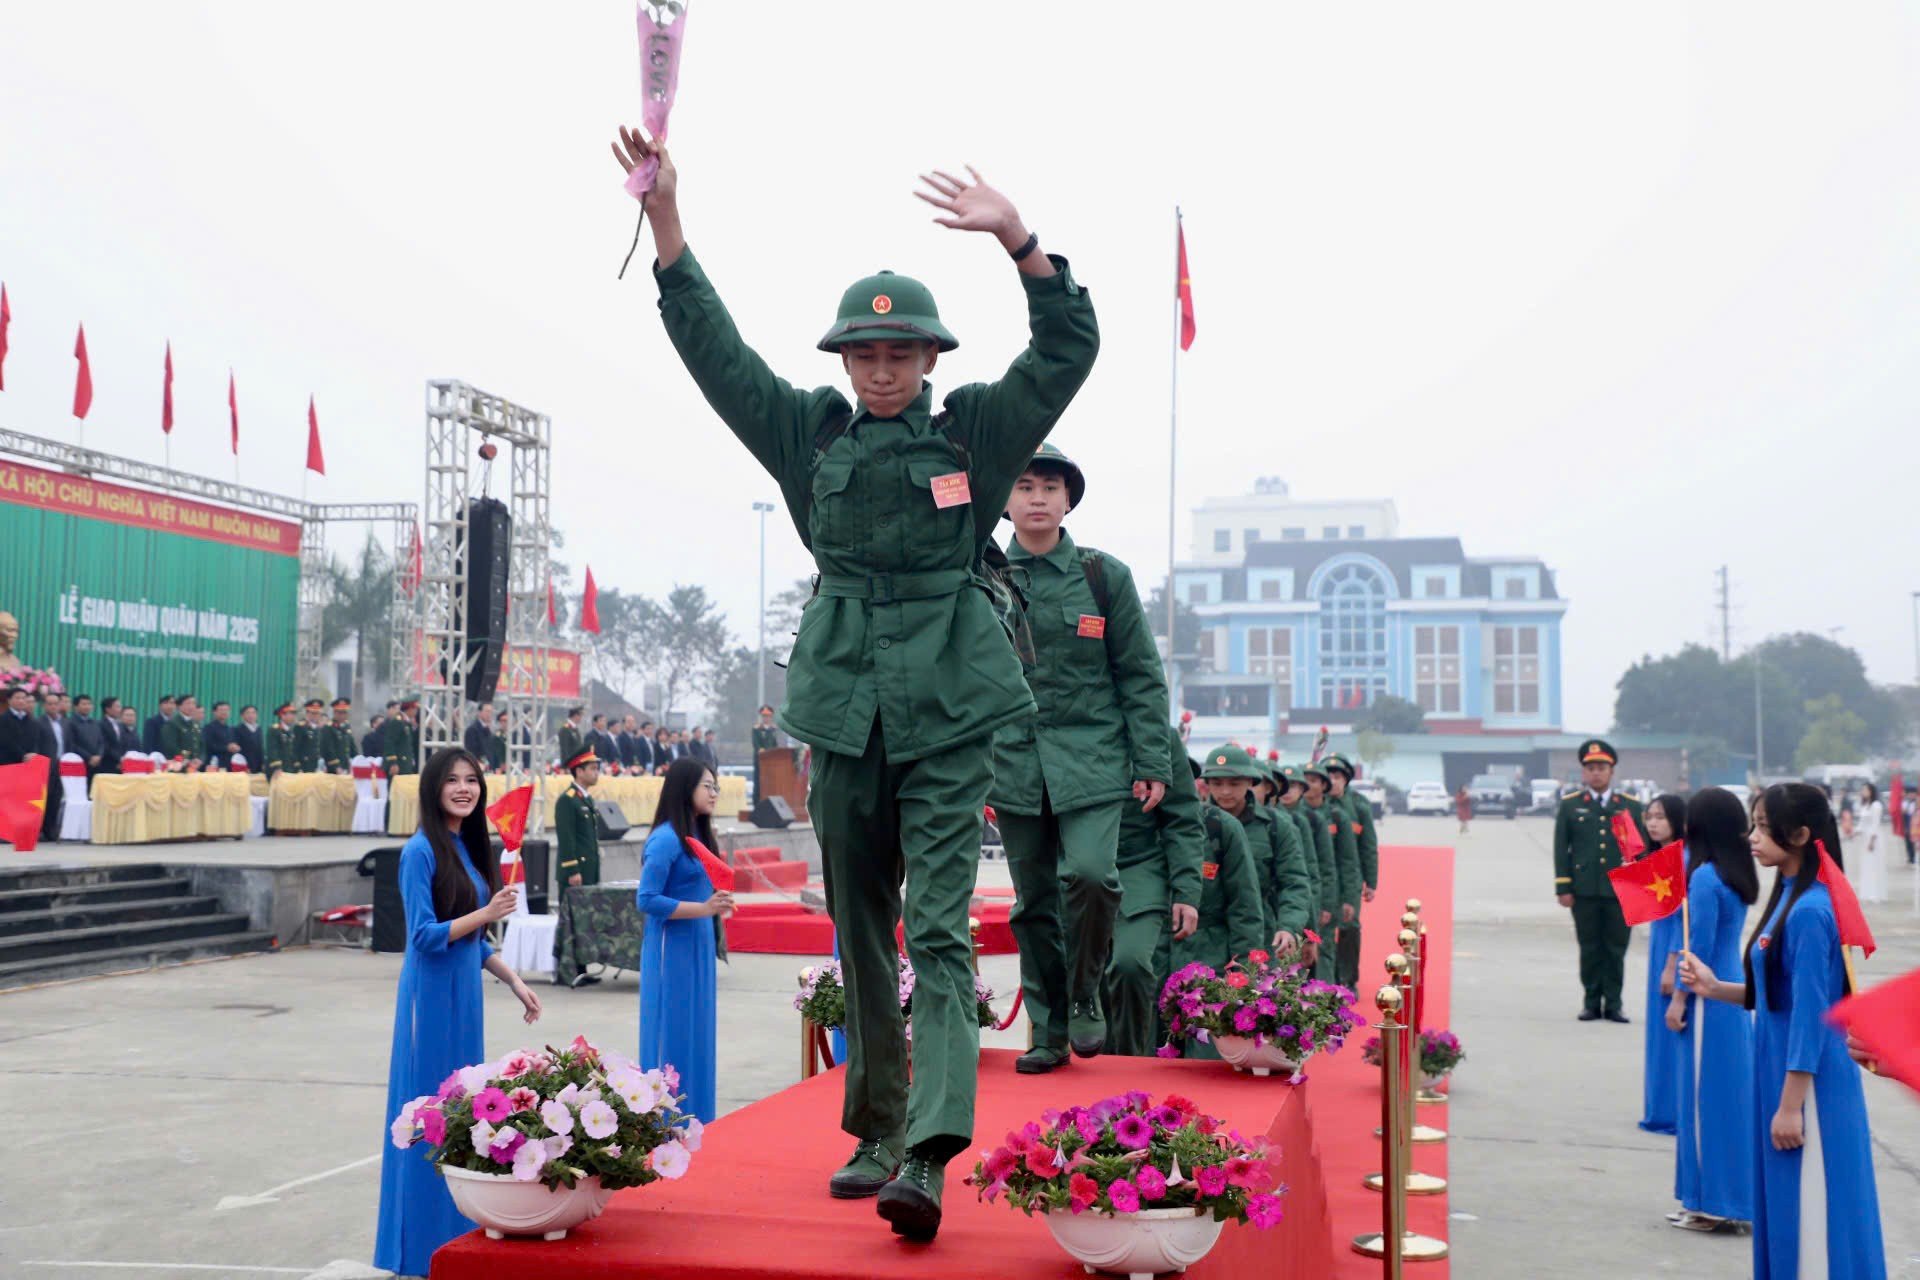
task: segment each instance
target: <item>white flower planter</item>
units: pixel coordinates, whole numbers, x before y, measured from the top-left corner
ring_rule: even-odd
[[[1236,1071],[1250,1071],[1257,1076],[1267,1076],[1279,1072],[1290,1076],[1298,1071],[1300,1064],[1271,1042],[1257,1046],[1251,1037],[1215,1036],[1212,1043],[1223,1059],[1233,1066]]]
[[[538,1181],[518,1181],[510,1175],[476,1172],[448,1165],[440,1166],[458,1210],[484,1229],[491,1240],[511,1236],[538,1236],[548,1241],[563,1239],[572,1228],[600,1215],[614,1192],[603,1188],[597,1176],[581,1179],[573,1189],[550,1189]]]
[[[1054,1211],[1043,1215],[1055,1239],[1087,1272],[1126,1275],[1132,1280],[1148,1280],[1158,1274],[1182,1272],[1205,1256],[1215,1244],[1225,1224],[1190,1208],[1147,1209],[1131,1215],[1116,1215],[1090,1210],[1077,1215]]]

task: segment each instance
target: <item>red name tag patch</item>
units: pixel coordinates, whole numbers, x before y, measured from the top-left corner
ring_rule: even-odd
[[[942,509],[971,503],[970,488],[967,473],[963,471],[932,477],[931,490],[936,508]]]
[[[1081,638],[1104,638],[1106,626],[1106,619],[1101,616],[1083,614],[1079,616],[1077,634]]]
[[[1217,878],[1219,868],[1219,864],[1212,862],[1203,862],[1201,870],[1203,879],[1208,880],[1213,880]]]

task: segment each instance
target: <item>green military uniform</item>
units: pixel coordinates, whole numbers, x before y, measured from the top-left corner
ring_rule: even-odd
[[[577,757],[584,748],[584,734],[569,720],[564,720],[558,729],[559,759],[563,767],[570,761]]]
[[[1006,548],[1013,575],[1023,588],[1036,661],[1028,677],[1037,713],[996,733],[991,795],[1017,894],[1010,921],[1019,951],[1025,1001],[1034,1029],[1034,1048],[1094,1055],[1104,1045],[1106,1029],[1098,1002],[1122,891],[1115,857],[1123,810],[1140,806],[1131,794],[1134,780],[1174,782],[1160,738],[1169,707],[1157,651],[1129,569],[1112,555],[1078,547],[1063,527],[1052,550],[1036,556],[1014,538]],[[1084,487],[1077,468],[1056,449],[1044,445],[1031,462],[1034,470],[1067,470],[1070,505],[1077,506]],[[1021,1069],[1045,1069],[1054,1064],[1028,1059]]]
[[[1624,1015],[1622,997],[1625,957],[1632,936],[1606,872],[1623,864],[1623,857],[1612,826],[1615,815],[1630,814],[1643,842],[1651,848],[1640,803],[1613,789],[1600,797],[1584,787],[1561,800],[1556,813],[1553,844],[1556,895],[1573,895],[1572,912],[1580,954],[1579,968],[1586,1012]],[[1579,749],[1583,765],[1593,758],[1617,763],[1617,753],[1602,740],[1590,740]]]
[[[350,726],[336,722],[328,724],[321,729],[318,740],[321,771],[336,773],[350,773],[352,761],[360,753]]]
[[[159,750],[168,760],[185,759],[188,763],[203,764],[205,755],[201,726],[177,711],[175,715],[163,723],[159,739]]]
[[[1116,861],[1122,891],[1102,996],[1107,1025],[1106,1052],[1149,1057],[1163,1038],[1157,1011],[1158,996],[1171,971],[1171,908],[1176,905],[1200,906],[1203,863],[1211,859],[1200,797],[1186,775],[1189,771],[1184,746],[1170,726],[1164,730],[1165,769],[1173,775],[1162,803],[1149,813],[1132,804],[1123,804]]]
[[[764,794],[761,777],[761,754],[766,751],[778,749],[781,745],[781,735],[776,727],[755,725],[750,732],[754,786],[754,798],[757,802]]]
[[[1206,838],[1206,854],[1201,869],[1201,898],[1198,908],[1199,925],[1192,937],[1171,946],[1171,972],[1197,962],[1222,972],[1231,961],[1270,944],[1258,871],[1247,844],[1245,827],[1215,804],[1204,804],[1201,815]],[[1183,1051],[1185,1057],[1211,1060],[1220,1057],[1213,1045],[1189,1040]],[[1217,749],[1207,757],[1206,768],[1221,768],[1214,760],[1237,748]]]
[[[496,732],[489,735],[487,742],[487,765],[490,771],[502,771],[506,768],[507,754],[507,742],[504,734]]]
[[[295,728],[277,722],[267,732],[265,770],[269,779],[282,771],[291,774],[300,772]]]
[[[1292,823],[1282,824],[1267,808],[1259,804],[1250,790],[1242,813],[1233,816],[1243,828],[1260,889],[1266,940],[1261,946],[1269,947],[1277,933],[1284,931],[1301,941],[1314,897],[1307,877],[1305,857]],[[1240,747],[1215,748],[1204,761],[1203,778],[1236,777],[1256,782],[1265,776],[1262,766]]]
[[[302,719],[294,728],[294,746],[295,756],[299,763],[299,772],[306,773],[322,772],[321,735],[325,726]]]
[[[418,773],[420,768],[418,732],[415,727],[402,714],[396,714],[383,725],[382,747],[383,765],[389,777]]]
[[[601,865],[598,838],[598,828],[593,801],[575,780],[555,800],[555,832],[558,845],[557,873],[561,885],[566,886],[574,874],[581,875],[583,885],[599,884]]]
[[[1362,886],[1357,846],[1349,819],[1341,805],[1333,798],[1329,790],[1323,793],[1320,805],[1313,804],[1310,791],[1301,807],[1316,828],[1316,843],[1324,839],[1332,857],[1336,892],[1328,931],[1323,931],[1323,948],[1334,957],[1335,980],[1339,980],[1338,940],[1343,930],[1358,926]],[[1315,763],[1303,768],[1303,775],[1319,774],[1325,780],[1329,776],[1323,764]],[[1347,907],[1352,907],[1354,919],[1350,924],[1343,919]]]
[[[1291,805],[1281,805],[1301,832],[1303,849],[1312,851],[1317,891],[1313,928],[1322,941],[1314,969],[1314,976],[1324,981],[1334,981],[1336,938],[1334,923],[1338,919],[1340,903],[1340,881],[1336,855],[1330,829],[1326,821],[1318,820],[1308,806],[1297,800]],[[1305,773],[1297,766],[1286,766],[1279,772],[1282,785],[1296,783],[1305,786]]]
[[[1320,900],[1319,865],[1310,831],[1297,821],[1281,800],[1287,785],[1276,764],[1270,761],[1257,761],[1274,797],[1260,806],[1280,828],[1290,831],[1298,849],[1300,860],[1300,873],[1305,885],[1306,899],[1303,928],[1318,931],[1318,905]]]
[[[1347,789],[1338,797],[1329,796],[1330,801],[1340,807],[1343,815],[1342,835],[1352,843],[1359,888],[1354,897],[1355,920],[1340,927],[1336,961],[1336,981],[1357,988],[1359,973],[1361,924],[1360,915],[1367,891],[1378,889],[1378,843],[1370,802],[1350,789],[1353,772],[1351,762],[1337,753],[1322,760],[1330,780],[1334,771],[1345,774]]]
[[[780,727],[815,748],[809,808],[823,852],[829,910],[838,932],[849,1011],[842,1127],[864,1141],[849,1169],[878,1141],[897,1154],[901,1135],[923,1161],[943,1162],[968,1147],[972,1133],[979,1046],[967,916],[977,871],[981,814],[992,778],[991,733],[1032,714],[1035,704],[976,565],[1020,473],[1089,373],[1099,344],[1092,303],[1058,258],[1053,276],[1023,275],[1032,341],[999,382],[954,389],[936,420],[930,386],[895,417],[879,418],[830,387],[802,391],[776,376],[742,338],[690,249],[655,271],[666,332],[712,408],[780,486],[786,506],[819,571],[817,594],[804,611],[793,651]],[[839,322],[820,345],[920,337],[952,349],[927,289],[906,277],[884,274],[859,282],[842,297]],[[896,941],[903,877],[913,884],[905,943],[916,972],[911,1092],[897,991]]]

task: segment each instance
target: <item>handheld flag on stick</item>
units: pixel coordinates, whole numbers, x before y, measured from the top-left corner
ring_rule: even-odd
[[[1827,1022],[1849,1033],[1876,1059],[1874,1070],[1920,1092],[1920,968],[1841,1001],[1826,1013]]]
[[[500,835],[504,850],[517,852],[523,843],[533,796],[532,784],[525,784],[507,792],[485,810],[485,814],[493,823]]]
[[[1645,852],[1647,847],[1637,824],[1629,812],[1622,811],[1612,815],[1611,828],[1622,855],[1623,861],[1632,861]]]
[[[700,841],[692,838],[687,838],[686,843],[699,861],[717,891],[733,892],[735,883],[735,874],[733,868],[721,860]]]
[[[0,767],[0,839],[10,842],[18,853],[34,851],[45,816],[48,776],[47,757],[30,753],[21,763]]]
[[[1853,888],[1838,864],[1829,853],[1823,841],[1815,840],[1815,847],[1821,860],[1817,879],[1829,890],[1843,953],[1847,947],[1858,946],[1869,959],[1876,950],[1876,944]],[[1852,979],[1850,960],[1848,978]]]
[[[1687,892],[1683,845],[1675,841],[1636,861],[1608,871],[1609,882],[1619,900],[1626,923],[1631,926],[1667,917],[1682,907]]]

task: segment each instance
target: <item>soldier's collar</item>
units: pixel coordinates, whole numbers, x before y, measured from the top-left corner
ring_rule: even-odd
[[[916,433],[926,431],[932,416],[932,384],[923,379],[920,394],[897,416]],[[864,403],[859,403],[849,428],[856,427],[864,420],[876,420]]]
[[[1074,571],[1077,549],[1063,524],[1059,531],[1059,541],[1053,549],[1043,556],[1036,556],[1019,543],[1017,537],[1010,539],[1007,549],[1009,561],[1042,560],[1064,574],[1070,574]]]

